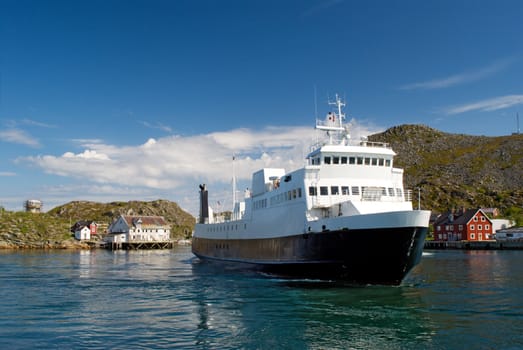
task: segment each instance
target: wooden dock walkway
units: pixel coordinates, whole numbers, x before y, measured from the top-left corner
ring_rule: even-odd
[[[119,243],[113,242],[107,245],[108,249],[113,250],[128,250],[151,249],[172,249],[174,245],[174,241],[137,241],[133,242],[121,242]]]
[[[426,241],[424,245],[424,249],[450,249],[473,250],[523,250],[523,241],[519,240],[510,240],[502,241],[490,240],[485,241]]]

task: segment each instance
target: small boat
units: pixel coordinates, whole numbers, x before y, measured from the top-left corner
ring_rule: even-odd
[[[403,189],[403,169],[393,167],[394,152],[388,144],[362,140],[353,145],[342,109],[345,105],[337,95],[336,101],[328,103],[336,107],[323,120],[316,120],[316,128],[326,137],[313,145],[302,168],[288,172],[279,168],[265,168],[253,173],[251,190],[246,191],[243,200],[235,201],[232,213],[227,219],[214,214],[209,204],[207,185],[200,185],[200,215],[193,234],[192,252],[201,259],[240,264],[279,276],[328,280],[340,280],[358,284],[399,285],[408,273],[420,260],[429,223],[430,210],[412,210],[412,191]]]

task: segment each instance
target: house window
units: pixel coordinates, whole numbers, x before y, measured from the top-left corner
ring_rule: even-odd
[[[441,230],[441,226],[437,225],[439,226],[436,226],[436,230],[439,231]]]
[[[463,231],[463,225],[459,225],[458,228],[459,231]]]
[[[473,220],[475,221],[473,222],[477,222],[478,221],[478,217],[476,215]]]
[[[477,229],[479,230],[482,230],[482,225],[477,225]]]
[[[474,225],[470,225],[470,230],[475,230],[475,226]]]
[[[485,230],[488,230],[486,231],[490,230],[490,227],[487,223],[485,226]]]
[[[471,240],[475,239],[475,234],[473,233],[470,234],[470,238]]]

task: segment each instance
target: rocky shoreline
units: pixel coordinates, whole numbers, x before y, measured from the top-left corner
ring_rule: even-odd
[[[67,240],[59,241],[45,241],[41,242],[29,241],[14,240],[12,241],[0,240],[0,249],[6,250],[10,249],[12,250],[35,249],[76,249],[74,250],[83,249],[87,250],[90,249],[97,248],[97,246],[93,244],[86,242],[81,242],[72,238]]]

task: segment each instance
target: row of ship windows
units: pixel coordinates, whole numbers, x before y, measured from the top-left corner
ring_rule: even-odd
[[[372,192],[379,194],[383,196],[398,197],[402,197],[403,193],[401,188],[397,188],[373,187],[361,187],[361,192],[359,186],[320,186],[319,189],[319,193],[321,196],[334,195],[358,195],[367,193]],[[318,196],[318,187],[310,186],[309,189],[309,196]]]
[[[338,195],[353,195],[357,196],[361,194],[364,195],[375,195],[395,197],[403,197],[403,192],[401,188],[371,187],[361,186],[363,187],[355,186],[319,186],[319,196]],[[255,210],[267,208],[268,204],[272,206],[282,203],[282,202],[294,200],[302,197],[302,189],[300,188],[287,191],[271,197],[268,203],[267,198],[256,200],[253,203],[253,209]],[[309,196],[318,196],[318,187],[309,186]]]
[[[224,232],[237,231],[242,229],[242,226],[237,224],[220,224],[218,225],[210,225],[207,230],[209,232]],[[245,230],[247,225],[243,223],[243,230]]]
[[[271,197],[269,202],[271,206],[287,201],[293,200],[302,197],[302,191],[301,187],[296,189],[290,190]],[[258,209],[266,208],[268,203],[266,198],[254,201],[253,205],[253,209],[257,210]]]
[[[323,160],[323,164],[340,164],[359,165],[380,166],[391,167],[391,159],[380,158],[366,157],[352,157],[340,156],[342,157],[336,156],[324,156]],[[312,158],[312,165],[320,165],[321,161],[320,157]]]

